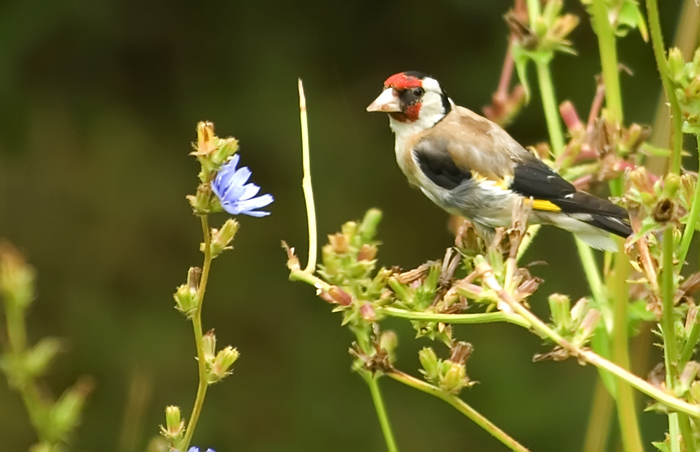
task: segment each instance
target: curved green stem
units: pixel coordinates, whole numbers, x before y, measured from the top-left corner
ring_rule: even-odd
[[[589,286],[591,294],[597,305],[598,309],[605,310],[608,304],[606,290],[596,262],[595,257],[591,248],[576,236],[575,240],[583,270]]]
[[[697,223],[700,218],[700,179],[696,181],[696,186],[693,200],[684,231],[682,237],[680,246],[678,252],[678,266],[677,270],[680,271],[685,262],[690,245],[696,229]],[[698,159],[700,163],[700,133],[696,137],[698,145]]]
[[[528,323],[518,315],[502,312],[463,314],[443,314],[423,312],[415,312],[389,307],[382,307],[377,309],[377,313],[393,317],[402,318],[413,320],[440,322],[454,324],[479,324],[484,323],[507,322],[526,328],[530,327]]]
[[[302,142],[303,177],[302,184],[306,206],[308,226],[309,243],[308,260],[305,269],[306,272],[312,272],[316,270],[317,248],[317,237],[316,214],[311,177],[310,160],[309,141],[307,111],[306,101],[302,82],[300,78],[298,81],[298,87],[300,102],[300,115]]]
[[[198,366],[198,387],[191,415],[181,444],[180,449],[184,451],[188,449],[200,415],[202,410],[208,386],[208,378],[206,368],[206,363],[204,354],[202,325],[201,318],[202,307],[212,260],[211,249],[211,237],[208,222],[208,217],[204,214],[201,218],[201,223],[204,240],[204,259],[202,273],[199,287],[197,295],[198,305],[197,309],[192,319]]]
[[[398,448],[396,442],[385,407],[378,383],[378,376],[367,373],[363,375],[369,387],[372,398],[387,448],[388,452],[398,452]]]
[[[396,370],[392,370],[386,374],[393,379],[408,386],[436,397],[444,401],[452,406],[483,429],[492,435],[511,450],[519,452],[527,452],[528,450],[486,418],[457,396],[448,393],[432,385],[405,373]]]

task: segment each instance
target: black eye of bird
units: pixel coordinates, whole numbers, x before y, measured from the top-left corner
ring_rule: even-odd
[[[420,97],[424,94],[424,90],[423,88],[417,87],[418,88],[414,88],[413,91],[414,96],[419,97]]]

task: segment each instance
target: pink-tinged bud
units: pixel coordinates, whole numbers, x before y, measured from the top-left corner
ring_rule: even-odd
[[[376,319],[374,307],[369,303],[364,303],[360,308],[360,313],[363,319],[368,322],[374,322]]]
[[[585,129],[574,106],[571,102],[567,100],[561,104],[559,108],[561,116],[567,127],[570,132],[576,132]]]
[[[335,254],[343,254],[347,253],[348,249],[348,242],[345,235],[340,233],[336,233],[328,236],[329,244],[331,245],[332,249]]]
[[[342,306],[349,306],[352,302],[352,297],[346,292],[342,289],[337,286],[331,286],[326,293],[329,299],[323,298],[332,303],[338,304]]]
[[[373,260],[376,256],[377,252],[377,248],[375,245],[363,244],[360,249],[358,253],[357,260],[360,261],[369,261]]]

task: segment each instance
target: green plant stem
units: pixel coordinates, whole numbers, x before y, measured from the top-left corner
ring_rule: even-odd
[[[378,383],[378,376],[373,375],[368,372],[363,376],[369,387],[372,398],[387,448],[388,452],[398,452],[398,449],[385,407]]]
[[[300,117],[302,141],[303,176],[302,185],[306,206],[308,226],[309,244],[308,259],[305,271],[312,272],[316,270],[317,248],[317,239],[316,212],[313,194],[313,189],[311,177],[309,141],[307,110],[306,101],[302,81],[298,78],[298,87],[300,102]]]
[[[608,309],[607,296],[604,284],[598,269],[592,249],[580,239],[576,237],[575,240],[579,255],[580,260],[591,292],[591,294],[597,305],[598,309],[604,310]]]
[[[377,313],[393,317],[402,318],[414,320],[440,322],[454,324],[473,324],[503,322],[511,323],[526,328],[530,326],[521,316],[509,313],[500,312],[464,314],[443,314],[423,312],[416,312],[400,309],[388,307],[382,307],[377,309]]]
[[[549,61],[545,61],[535,60],[536,68],[544,112],[550,138],[550,142],[553,154],[556,158],[563,152],[564,146],[564,138],[563,131],[560,119],[549,65]]]
[[[674,314],[674,301],[675,296],[673,254],[673,226],[669,224],[663,234],[663,266],[661,276],[662,282],[661,286],[662,296],[662,313],[661,324],[664,346],[664,361],[666,376],[666,389],[674,391],[677,374],[678,353],[676,344]],[[669,413],[669,435],[672,452],[680,452],[680,444],[678,443],[679,429],[677,413]]]
[[[615,257],[615,272],[613,276],[613,320],[612,343],[612,360],[626,371],[630,369],[628,330],[628,316],[629,294],[626,280],[629,273],[629,267],[624,250],[624,244],[620,240],[619,245],[619,251]],[[622,440],[625,451],[642,451],[643,449],[634,397],[631,387],[625,381],[618,381],[616,402],[617,406],[618,422],[620,426]]]
[[[528,450],[486,418],[457,396],[448,393],[432,385],[405,373],[396,370],[392,370],[386,374],[393,379],[401,383],[430,395],[434,396],[444,401],[452,406],[483,429],[492,435],[511,450],[519,452],[527,452]]]
[[[200,217],[204,241],[204,259],[202,273],[197,295],[198,306],[196,311],[192,318],[193,327],[197,356],[199,381],[195,400],[190,418],[186,428],[185,435],[180,446],[180,450],[186,451],[189,446],[202,410],[208,387],[208,378],[206,368],[206,362],[204,354],[202,324],[201,319],[202,307],[212,260],[211,249],[211,237],[208,222],[208,218],[205,214]]]
[[[583,452],[598,452],[606,450],[609,439],[612,413],[613,411],[613,399],[602,380],[598,379],[596,382],[591,410],[589,417],[588,426],[586,431]]]
[[[695,350],[695,348],[700,338],[700,319],[696,318],[693,324],[689,333],[687,342],[685,344],[678,362],[678,367],[682,372],[682,370],[691,358]]]
[[[46,418],[48,408],[42,399],[38,388],[35,382],[27,375],[22,375],[20,380],[11,381],[11,384],[17,389],[21,396],[29,417],[31,423],[40,441],[40,442],[53,445],[57,442],[52,439],[50,434],[46,429],[47,425]],[[27,354],[25,315],[26,310],[19,307],[12,303],[6,303],[6,323],[7,327],[8,341],[13,359],[20,360]]]
[[[678,250],[678,266],[677,270],[680,271],[685,262],[690,245],[696,229],[697,223],[700,218],[700,180],[696,180],[696,187],[688,218],[682,237],[680,246]],[[700,167],[700,133],[696,137],[698,145],[698,151],[699,169]]]
[[[594,0],[592,5],[593,21],[598,39],[599,49],[605,89],[606,105],[608,111],[612,118],[618,125],[622,123],[623,115],[623,110],[620,86],[617,54],[615,36],[612,26],[609,21],[607,8],[605,4],[605,0]]]
[[[493,271],[490,267],[485,266],[480,271],[487,286],[496,292],[501,300],[517,313],[527,320],[533,330],[543,338],[548,338],[570,353],[570,355],[604,370],[625,381],[643,393],[663,404],[675,410],[686,414],[694,418],[700,419],[700,405],[691,404],[677,398],[666,392],[661,390],[644,380],[610,361],[603,358],[595,353],[572,344],[563,337],[549,327],[541,320],[526,308],[515,300],[511,294],[505,291],[495,277]]]
[[[646,3],[652,45],[657,65],[666,96],[671,108],[673,131],[673,149],[670,168],[673,173],[680,174],[682,151],[682,117],[679,103],[670,81],[668,73],[668,64],[665,54],[666,53],[663,40],[660,23],[657,0],[647,0]]]
[[[526,233],[519,246],[517,255],[516,262],[519,262],[522,257],[525,253],[533,241],[541,227],[541,225],[534,224],[529,226]]]

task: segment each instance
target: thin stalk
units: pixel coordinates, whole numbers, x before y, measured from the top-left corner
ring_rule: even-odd
[[[618,61],[614,31],[609,21],[607,8],[605,4],[605,0],[594,0],[592,5],[593,21],[595,25],[595,30],[598,40],[605,90],[606,106],[614,121],[618,124],[622,124],[623,112],[622,101],[619,78]]]
[[[195,400],[190,418],[180,448],[182,451],[187,450],[189,446],[202,410],[208,387],[208,378],[206,368],[206,363],[204,354],[202,325],[201,318],[202,307],[212,260],[211,249],[211,237],[208,222],[208,218],[205,214],[200,217],[204,241],[204,259],[202,273],[199,287],[197,295],[198,305],[197,309],[192,319],[194,336],[197,355],[199,381]]]
[[[606,309],[607,305],[607,296],[604,283],[598,269],[592,249],[577,237],[575,239],[581,263],[593,298],[600,309]]]
[[[305,272],[312,272],[316,270],[317,250],[317,239],[316,214],[311,177],[308,128],[307,109],[302,80],[298,78],[298,87],[300,103],[300,115],[302,142],[303,177],[302,184],[306,206],[308,226],[309,243],[308,260]]]
[[[692,326],[686,342],[682,351],[681,355],[679,359],[678,368],[682,370],[691,358],[695,350],[695,348],[700,338],[700,319],[696,318]]]
[[[673,145],[670,168],[673,173],[679,174],[680,170],[682,153],[682,117],[679,103],[670,81],[668,74],[668,63],[666,59],[663,38],[660,23],[657,0],[647,0],[646,4],[652,45],[657,65],[666,96],[671,108],[673,131]]]
[[[629,294],[626,280],[629,273],[629,268],[622,241],[619,242],[619,253],[615,257],[615,272],[613,276],[613,320],[612,343],[612,357],[614,362],[625,370],[630,370],[630,365],[628,331],[628,316]],[[618,381],[616,398],[618,418],[624,449],[628,451],[640,451],[644,450],[642,443],[634,397],[631,386],[622,381]]]
[[[31,423],[41,443],[51,444],[55,444],[50,435],[46,430],[46,419],[45,419],[47,407],[42,399],[38,388],[35,382],[30,378],[25,375],[21,375],[21,381],[16,381],[16,388],[21,396],[29,417]],[[20,359],[26,354],[26,335],[25,314],[26,310],[16,306],[11,303],[6,303],[6,323],[7,327],[8,341],[13,358]]]
[[[595,385],[594,395],[584,442],[583,452],[599,452],[607,449],[610,434],[611,426],[610,420],[613,412],[613,399],[602,380],[598,379]]]
[[[382,307],[377,309],[377,314],[383,314],[388,316],[413,320],[440,322],[452,324],[473,324],[503,322],[511,323],[526,328],[530,327],[528,323],[518,315],[502,312],[463,314],[445,314],[421,312],[415,312],[389,307]]]
[[[553,156],[557,157],[564,151],[564,138],[562,126],[560,119],[550,70],[549,66],[549,62],[535,60],[538,79],[545,117],[548,129]]]
[[[398,452],[398,449],[385,407],[381,393],[378,384],[378,378],[368,373],[365,378],[369,387],[372,398],[387,448],[388,452]]]
[[[678,360],[678,353],[676,342],[674,320],[674,301],[675,296],[673,254],[673,227],[669,224],[663,234],[663,266],[661,275],[662,283],[662,313],[661,324],[664,346],[664,361],[666,376],[666,389],[674,391],[678,369],[676,368]],[[680,445],[678,439],[680,431],[678,413],[669,413],[669,433],[671,452],[680,452]]]
[[[528,449],[523,446],[486,418],[457,396],[448,393],[432,385],[405,373],[396,370],[392,370],[386,374],[393,379],[401,383],[430,395],[434,396],[444,401],[449,404],[490,434],[497,439],[511,450],[519,452],[528,452]]]
[[[528,228],[526,233],[521,242],[520,246],[519,246],[517,255],[516,262],[519,262],[522,257],[525,253],[533,241],[542,225],[530,225]]]
[[[690,212],[689,213],[688,218],[682,237],[680,246],[678,252],[678,266],[677,270],[680,271],[685,262],[690,245],[696,229],[697,223],[700,218],[700,179],[696,183],[696,187]],[[698,144],[698,151],[699,169],[700,167],[700,133],[696,137]]]
[[[512,295],[504,290],[494,275],[493,270],[485,265],[482,269],[483,278],[488,287],[497,292],[499,298],[518,314],[530,323],[530,327],[543,338],[548,338],[577,358],[609,372],[618,378],[625,381],[643,393],[676,411],[684,413],[694,418],[700,419],[700,406],[688,403],[671,395],[610,361],[603,358],[595,353],[572,344],[558,333],[549,327],[541,320],[526,308],[515,300]]]

